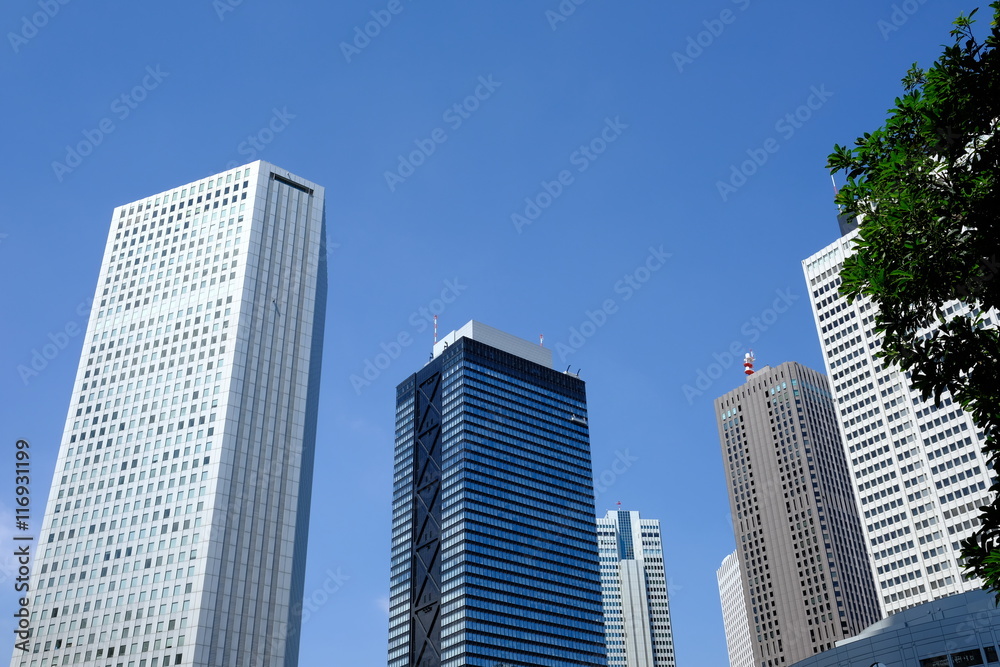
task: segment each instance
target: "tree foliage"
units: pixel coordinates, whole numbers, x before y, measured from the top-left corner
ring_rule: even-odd
[[[947,392],[968,412],[985,437],[984,453],[994,471],[1000,463],[1000,330],[984,321],[1000,308],[1000,263],[998,259],[1000,127],[1000,57],[996,49],[1000,35],[1000,2],[992,2],[993,20],[985,41],[977,40],[973,31],[975,10],[956,19],[951,35],[954,41],[927,71],[914,64],[902,80],[904,94],[896,99],[884,126],[857,139],[853,148],[837,145],[827,161],[832,173],[845,172],[846,184],[835,199],[845,212],[862,220],[853,254],[845,261],[840,291],[852,301],[864,295],[877,306],[876,329],[883,337],[880,354],[884,363],[907,371],[913,386],[927,399]],[[1000,602],[1000,501],[995,500],[982,508],[980,528],[962,543],[966,576],[979,576]],[[969,307],[949,313],[955,302]],[[990,487],[995,499],[1000,485]]]

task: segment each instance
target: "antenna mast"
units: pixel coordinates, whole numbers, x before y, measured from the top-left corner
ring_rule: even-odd
[[[839,192],[839,190],[836,184],[835,178],[833,174],[831,174],[831,180],[833,188],[835,200]],[[842,207],[837,203],[838,213],[843,213]]]
[[[744,368],[744,372],[749,381],[750,376],[754,374],[754,365],[755,359],[752,349],[746,353],[743,364]]]

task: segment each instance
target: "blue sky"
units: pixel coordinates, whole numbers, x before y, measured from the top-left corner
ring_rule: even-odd
[[[385,665],[394,387],[426,361],[433,338],[426,313],[438,312],[442,334],[473,318],[554,349],[557,369],[571,364],[587,380],[595,473],[607,473],[596,501],[601,515],[617,503],[662,521],[678,663],[727,665],[714,570],[734,547],[712,400],[743,381],[737,352],[753,347],[761,364],[795,360],[823,370],[800,262],[838,236],[830,178],[823,166],[833,146],[879,126],[910,63],[931,64],[955,16],[976,6],[948,1],[846,0],[836,3],[747,0],[677,3],[547,0],[519,3],[388,0],[334,3],[233,0],[97,4],[71,0],[11,0],[0,11],[5,173],[0,183],[0,302],[5,319],[0,368],[3,443],[27,437],[34,447],[33,506],[43,508],[80,351],[85,327],[113,207],[255,159],[264,159],[326,186],[331,272],[306,597],[311,609],[303,630],[301,664]],[[9,543],[13,475],[2,481],[0,538]],[[35,376],[19,373],[46,344],[60,349]],[[395,355],[385,368],[364,371],[386,347]],[[716,362],[725,372],[695,384]],[[610,473],[616,460],[629,462],[623,473]]]

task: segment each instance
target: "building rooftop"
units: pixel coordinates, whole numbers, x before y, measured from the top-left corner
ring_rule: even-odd
[[[517,337],[476,321],[470,321],[459,329],[444,335],[433,347],[433,358],[438,357],[448,346],[453,344],[462,338],[468,338],[546,367],[552,369],[552,351],[540,345]]]

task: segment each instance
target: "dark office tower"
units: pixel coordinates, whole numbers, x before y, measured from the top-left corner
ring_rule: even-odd
[[[774,667],[790,664],[833,647],[835,642],[854,635],[881,617],[832,402],[824,375],[791,361],[772,368],[766,367],[748,377],[746,383],[715,401],[746,607],[755,666]]]
[[[559,667],[607,665],[594,508],[585,385],[576,375],[552,370],[550,351],[474,321],[436,343],[431,362],[397,387],[389,648],[389,667]]]

